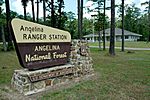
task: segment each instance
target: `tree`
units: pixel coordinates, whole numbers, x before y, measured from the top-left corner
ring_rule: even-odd
[[[56,23],[55,14],[54,4],[54,0],[52,0],[48,2],[48,9],[49,7],[48,11],[52,13],[51,14],[49,17],[50,17],[50,22],[52,27],[56,27]]]
[[[148,1],[147,1],[141,4],[142,5],[149,5],[147,6],[145,11],[148,11],[148,21],[150,22],[150,0]],[[149,42],[150,40],[150,23],[148,25],[149,32],[148,33],[147,41]]]
[[[83,5],[83,1],[81,0],[76,1],[78,2],[78,36],[81,40],[82,28],[82,15]]]
[[[126,5],[126,7],[125,11],[126,15],[124,17],[124,28],[129,31],[133,32],[138,33],[137,31],[138,29],[138,25],[140,14],[141,16],[140,9],[136,7],[135,8],[135,4],[130,4],[132,5]]]
[[[11,32],[9,28],[9,24],[10,16],[10,11],[9,0],[5,0],[6,10],[6,17],[7,27],[7,31],[8,37],[7,35],[8,39],[8,49],[6,50],[12,50],[13,49],[13,45],[10,32]]]
[[[58,4],[58,11],[59,15],[58,22],[58,28],[62,29],[61,28],[61,23],[62,11],[61,9],[65,6],[62,5],[64,5],[64,1],[62,0],[57,0]]]
[[[3,50],[6,51],[7,51],[7,47],[6,42],[4,31],[4,20],[2,16],[2,10],[1,6],[3,5],[4,1],[2,0],[0,0],[0,33],[2,33],[2,37],[3,45]]]
[[[4,13],[3,12],[4,9],[1,8],[4,3],[4,1],[2,0],[0,0],[0,26],[4,27],[2,26],[5,25],[6,25],[6,14]]]
[[[33,22],[35,22],[35,18],[34,5],[34,0],[31,0],[32,10]]]
[[[123,16],[122,13],[123,9],[122,11],[122,4],[121,4],[118,11],[119,17],[122,18],[120,17],[124,17],[124,29],[132,32],[140,34],[139,31],[139,25],[141,21],[140,18],[141,17],[140,8],[136,7],[135,8],[135,4],[127,5],[124,6],[125,15]],[[117,27],[122,28],[123,27],[122,24],[122,20],[121,19],[117,18],[120,20],[117,20]]]
[[[68,12],[66,13],[67,17],[67,21],[65,27],[66,30],[70,32],[72,38],[75,38],[75,28],[76,30],[75,24],[76,26],[75,19],[75,14],[74,13],[70,11],[71,12]]]
[[[54,4],[54,0],[51,0],[51,23],[52,27],[55,27],[56,23],[55,16]]]
[[[124,0],[122,0],[122,49],[120,50],[124,51]]]
[[[115,53],[115,0],[111,0],[111,26],[110,39],[110,44],[109,51],[110,55],[113,55],[114,57]]]
[[[85,35],[89,35],[87,34],[92,33],[92,28],[90,28],[94,25],[91,24],[92,22],[93,21],[86,18],[83,18],[83,26],[82,31],[83,37]],[[96,23],[95,22],[95,24],[96,24]]]
[[[2,0],[0,0],[0,15],[2,13],[2,9],[1,6],[3,5],[4,1]]]
[[[102,25],[101,26],[103,27],[103,50],[105,50],[105,10],[106,10],[106,0],[93,0],[94,2],[97,1],[98,2],[98,16],[99,16],[99,21],[100,21],[100,19],[102,19],[101,21],[102,21]],[[101,38],[101,34],[100,34],[100,31],[101,29],[99,28],[98,32],[99,31],[99,48],[101,48],[101,39],[100,38]],[[103,14],[102,14],[102,18],[100,18],[100,9],[103,9]],[[102,4],[103,5],[103,8],[100,8]],[[102,3],[103,3],[103,4]],[[100,22],[99,22],[100,23]]]
[[[103,31],[103,50],[105,50],[105,16],[106,4],[106,0],[92,0],[93,2],[97,2],[98,6],[96,9],[98,9],[98,23],[102,23],[101,22],[103,23],[101,25],[97,25],[99,26],[99,31],[98,29],[99,33],[99,47],[101,50],[101,41],[100,43],[101,39],[101,35],[100,32],[102,27]],[[100,14],[100,10],[103,9],[103,14]],[[103,5],[103,8],[100,7]],[[103,15],[102,19],[101,16],[101,15]],[[89,1],[90,0],[88,0],[88,1]]]
[[[149,24],[149,42],[150,40],[150,0],[149,0],[149,4],[148,9],[149,7],[148,12]]]
[[[43,19],[45,23],[46,20],[46,4],[44,3],[48,2],[48,0],[40,0],[41,3],[43,1]]]
[[[82,31],[83,27],[83,0],[81,0],[80,10],[81,8],[80,12],[81,10],[80,14],[81,12],[80,19],[81,20],[80,23],[81,27],[80,25],[81,29],[80,32],[81,30],[80,35],[80,41],[82,39],[83,33],[83,29]]]
[[[26,20],[27,19],[26,16],[26,9],[28,1],[29,0],[21,0],[22,6],[23,4],[24,12],[24,19]]]
[[[50,26],[59,28],[60,29],[65,29],[65,25],[64,25],[67,20],[67,16],[66,12],[62,11],[62,8],[64,8],[64,1],[62,0],[57,0],[56,4],[55,2],[54,4],[54,0],[51,0],[51,2],[48,2],[48,6],[46,7],[48,7],[47,11],[51,12],[50,13],[47,17],[47,19],[46,24],[48,22],[52,24]]]
[[[103,18],[106,17],[104,15],[100,13],[100,9],[102,9],[100,8],[102,5],[103,0],[94,0],[97,1],[98,4],[98,8],[97,9],[98,9],[98,24],[100,24],[101,22],[103,22],[104,19]],[[99,35],[99,48],[101,50],[101,34],[100,34],[101,26],[104,26],[104,23],[101,24],[101,26],[100,25],[98,25],[98,35]],[[101,16],[102,15],[102,16]],[[102,17],[102,18],[101,17]],[[102,19],[102,20],[101,20]]]
[[[104,12],[103,23],[103,50],[105,50],[105,20],[106,22],[105,18],[105,14],[106,4],[106,0],[104,0],[104,10],[103,8]]]
[[[37,2],[37,24],[39,21],[39,0],[37,0],[36,4]]]

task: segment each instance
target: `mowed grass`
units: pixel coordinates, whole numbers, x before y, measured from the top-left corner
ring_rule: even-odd
[[[17,57],[15,51],[4,52],[0,51],[0,84],[9,84],[11,82],[11,78],[13,74],[13,71],[16,69],[21,69],[22,67],[20,65]]]
[[[150,52],[148,51],[135,51],[134,53],[120,52],[118,51],[116,56],[112,57],[108,55],[107,51],[98,51],[98,49],[91,49],[93,60],[95,73],[98,73],[97,78],[92,80],[82,82],[79,84],[67,89],[65,89],[55,92],[46,94],[41,98],[39,99],[45,100],[49,100],[49,98],[53,100],[71,100],[111,100],[149,100],[150,96]]]
[[[138,48],[150,48],[150,43],[144,42],[125,42],[124,45],[125,47]],[[90,42],[89,45],[92,46],[99,46],[99,43],[97,42]],[[122,42],[115,42],[115,46],[117,47],[121,47],[122,46]],[[110,42],[106,42],[106,46],[109,46]],[[101,43],[101,46],[103,46],[103,43]]]
[[[131,53],[116,51],[116,56],[110,56],[108,55],[108,51],[98,51],[98,49],[92,47],[91,52],[91,57],[92,55],[94,66],[93,64],[94,71],[95,69],[96,76],[94,79],[85,81],[85,80],[80,82],[79,84],[76,84],[71,87],[65,89],[57,90],[56,91],[47,93],[39,97],[38,100],[149,100],[150,96],[150,51],[135,51]],[[9,52],[0,52],[0,84],[2,85],[6,84],[10,84],[11,79],[13,72],[14,69],[19,69],[21,68],[19,64],[16,55],[17,54],[13,51]]]

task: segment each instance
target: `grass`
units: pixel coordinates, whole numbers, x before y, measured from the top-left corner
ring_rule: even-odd
[[[129,53],[117,52],[117,55],[114,57],[109,57],[106,51],[97,52],[99,51],[96,49],[92,49],[92,55],[94,63],[94,68],[96,73],[97,71],[98,75],[98,79],[89,81],[83,82],[80,84],[73,87],[56,92],[47,94],[42,97],[43,100],[48,100],[49,97],[53,100],[61,99],[62,100],[68,99],[77,100],[111,100],[109,99],[116,100],[121,100],[119,99],[128,100],[148,100],[150,97],[150,60],[149,62],[150,56],[150,52],[146,51],[135,51],[135,53]]]
[[[94,67],[95,73],[97,73],[98,74],[96,79],[85,81],[83,81],[78,84],[72,86],[72,87],[47,93],[43,95],[37,100],[67,100],[65,99],[72,100],[123,100],[149,100],[150,96],[150,52],[148,51],[135,51],[131,53],[123,52],[116,51],[116,55],[115,57],[111,56],[108,55],[108,51],[98,51],[98,49],[92,47],[91,51],[91,55],[93,58]],[[21,68],[17,60],[16,54],[13,50],[12,52],[8,52],[4,53],[5,52],[0,52],[0,84],[9,84],[11,79],[12,75],[14,69],[19,69]]]
[[[9,84],[14,70],[17,69],[21,68],[18,61],[15,51],[5,52],[0,51],[0,84]]]
[[[150,43],[144,42],[125,42],[125,47],[138,48],[150,48]],[[94,42],[92,42],[88,44],[91,46],[99,46],[99,43],[97,42],[92,43]],[[115,45],[117,47],[121,47],[122,46],[122,42],[116,42]],[[106,46],[109,46],[109,42],[106,42]],[[101,47],[103,45],[101,42]]]

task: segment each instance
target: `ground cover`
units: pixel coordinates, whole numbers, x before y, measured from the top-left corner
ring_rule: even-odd
[[[59,99],[61,98],[63,100],[67,98],[67,99],[80,100],[118,100],[122,99],[123,100],[148,100],[150,97],[150,60],[149,62],[150,56],[149,57],[150,53],[149,51],[135,51],[131,53],[123,52],[125,53],[121,52],[118,51],[116,56],[114,57],[110,57],[107,53],[106,51],[99,51],[99,53],[97,49],[92,49],[92,54],[94,65],[95,72],[98,73],[98,77],[94,80],[90,80],[74,86],[68,89],[66,89],[56,92],[47,94],[42,97],[43,100],[48,98],[55,99]]]
[[[64,100],[68,99],[75,100],[110,100],[108,99],[117,100],[149,100],[150,96],[150,52],[148,51],[139,51],[125,52],[121,52],[118,50],[116,51],[116,55],[115,57],[111,56],[109,56],[108,51],[98,51],[98,49],[92,47],[91,52],[91,57],[92,55],[94,65],[93,65],[96,75],[96,77],[91,80],[88,80],[82,81],[78,84],[72,85],[72,87],[66,88],[52,92],[47,92],[41,95],[35,97],[36,99],[41,100]],[[15,69],[20,69],[21,67],[18,62],[15,51],[7,52],[1,52],[0,50],[0,91],[6,91],[7,92],[9,90],[4,89],[3,86],[10,85],[10,83],[14,68]],[[0,93],[0,99],[4,99],[3,94]]]
[[[125,47],[138,48],[150,48],[150,43],[144,42],[125,42]],[[97,42],[92,43],[94,42],[90,42],[89,45],[92,46],[99,46],[99,43]],[[122,42],[116,42],[115,45],[117,47],[121,47],[122,46]],[[106,46],[109,46],[109,43],[111,42],[106,42]],[[101,46],[103,46],[103,43],[101,43]]]

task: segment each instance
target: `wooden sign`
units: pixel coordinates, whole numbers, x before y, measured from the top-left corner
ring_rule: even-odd
[[[23,20],[15,18],[11,22],[11,26],[13,31],[13,35],[15,43],[15,45],[18,57],[21,65],[25,68],[27,68],[31,70],[44,68],[47,67],[52,67],[56,65],[59,65],[66,64],[70,53],[70,48],[71,36],[69,32],[46,26]]]

